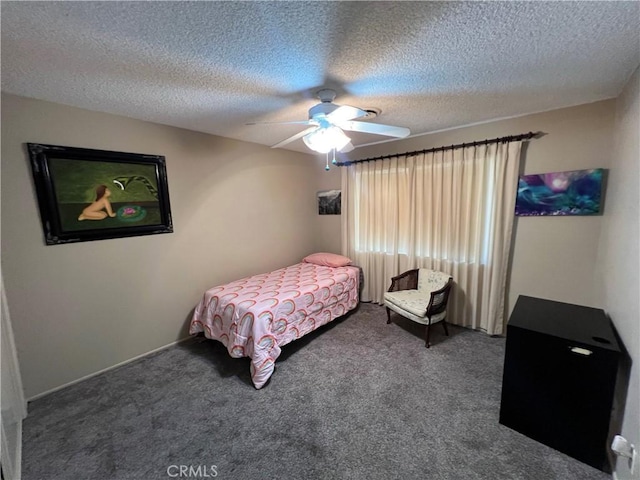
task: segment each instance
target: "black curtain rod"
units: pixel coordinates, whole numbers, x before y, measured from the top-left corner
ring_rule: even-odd
[[[505,143],[523,140],[528,140],[532,138],[538,138],[542,136],[543,132],[529,132],[522,134],[502,137],[453,145],[439,147],[416,151],[374,157],[357,160],[341,162],[336,163],[337,166],[347,166],[358,163],[385,159],[400,156],[411,156],[415,155],[456,149],[498,143]]]

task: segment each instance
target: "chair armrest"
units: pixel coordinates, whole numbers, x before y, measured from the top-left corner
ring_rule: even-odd
[[[446,310],[447,306],[448,300],[453,283],[453,278],[449,277],[447,283],[440,289],[430,292],[430,298],[429,303],[427,307],[427,315],[434,315]]]
[[[392,283],[388,290],[390,292],[413,289],[417,289],[418,283],[418,275],[419,269],[414,269],[403,273],[391,279]]]

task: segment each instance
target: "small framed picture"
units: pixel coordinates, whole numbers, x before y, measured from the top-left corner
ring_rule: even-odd
[[[317,193],[318,199],[318,213],[321,215],[341,215],[341,190],[327,190],[325,191],[320,191]]]
[[[168,190],[165,160],[163,156],[108,151],[29,143],[28,148],[45,239],[47,245],[173,232]]]

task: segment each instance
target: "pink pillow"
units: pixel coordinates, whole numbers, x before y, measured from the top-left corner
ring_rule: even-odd
[[[315,264],[325,266],[336,267],[340,267],[349,265],[353,262],[349,258],[341,255],[330,253],[326,253],[322,252],[309,255],[303,259],[303,262]]]

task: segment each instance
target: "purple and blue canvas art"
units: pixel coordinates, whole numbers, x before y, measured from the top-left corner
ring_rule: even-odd
[[[524,175],[519,178],[515,214],[519,216],[556,216],[579,215],[592,215],[600,213],[603,176],[603,169],[590,169],[573,171],[528,175]]]

